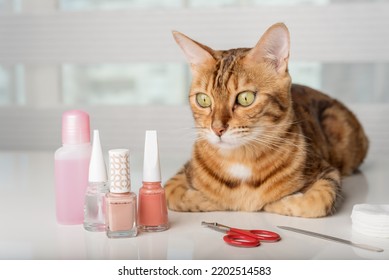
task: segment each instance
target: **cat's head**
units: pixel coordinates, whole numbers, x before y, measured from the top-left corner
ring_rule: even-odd
[[[192,73],[192,81],[189,98],[196,126],[199,130],[199,139],[205,139],[214,146],[225,149],[233,149],[248,144],[258,143],[262,139],[269,138],[277,127],[281,128],[283,123],[287,116],[291,106],[290,91],[291,81],[288,71],[288,62],[290,45],[288,28],[283,24],[279,23],[270,27],[262,36],[254,48],[244,48],[234,49],[223,51],[217,51],[199,43],[178,32],[173,32],[174,38],[183,51],[190,65]]]

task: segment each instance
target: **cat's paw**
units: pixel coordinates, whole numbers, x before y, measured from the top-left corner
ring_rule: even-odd
[[[309,200],[303,193],[299,192],[298,193],[292,194],[272,203],[265,205],[264,211],[288,216],[292,216],[310,218],[314,218],[326,216],[327,212],[324,207],[322,207],[319,205],[309,205],[311,204]]]

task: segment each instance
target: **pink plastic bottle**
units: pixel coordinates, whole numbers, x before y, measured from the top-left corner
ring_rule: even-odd
[[[84,201],[85,193],[88,183],[89,164],[91,153],[89,115],[83,111],[75,110],[64,112],[62,119],[62,140],[63,146],[55,152],[55,177],[56,199],[56,212],[57,222],[65,225],[82,224],[84,217]]]

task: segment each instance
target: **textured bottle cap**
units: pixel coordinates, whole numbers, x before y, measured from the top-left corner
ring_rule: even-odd
[[[109,157],[110,179],[110,192],[115,193],[123,193],[130,192],[131,187],[130,180],[129,154],[129,149],[114,149],[109,151]]]
[[[89,115],[85,112],[78,110],[67,111],[63,113],[62,120],[62,144],[82,144],[90,142],[90,126]]]
[[[107,180],[107,175],[101,144],[98,130],[94,130],[93,133],[93,141],[91,157],[89,167],[89,182],[106,182]]]
[[[157,135],[157,131],[153,130],[146,131],[145,142],[144,154],[143,175],[143,182],[161,182],[161,177],[159,157],[159,153]]]

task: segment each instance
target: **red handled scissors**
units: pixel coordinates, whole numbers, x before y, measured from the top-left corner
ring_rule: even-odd
[[[208,227],[212,229],[227,234],[222,238],[227,244],[240,247],[255,247],[259,246],[261,242],[276,242],[281,239],[280,235],[274,232],[265,230],[247,230],[229,227],[218,223],[214,223],[202,222],[201,225]]]

